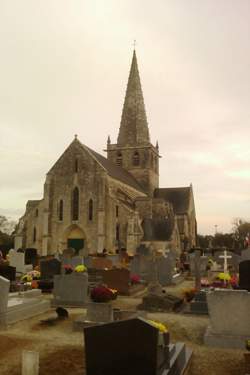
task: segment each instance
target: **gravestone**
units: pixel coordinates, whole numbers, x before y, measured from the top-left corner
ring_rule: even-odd
[[[242,250],[241,255],[240,261],[250,260],[250,249],[249,247],[246,249]]]
[[[191,301],[190,306],[190,311],[188,312],[195,314],[208,314],[207,294],[208,293],[204,290],[200,290],[199,292],[195,294],[194,299]]]
[[[150,251],[149,246],[148,248],[145,244],[141,244],[136,250],[136,254],[141,255],[147,256],[150,255]]]
[[[136,275],[140,276],[142,280],[144,280],[149,281],[147,280],[151,277],[149,276],[150,270],[150,257],[148,256],[137,254],[136,254],[130,263],[130,269],[131,275]]]
[[[64,252],[62,254],[63,258],[72,258],[75,254],[75,249],[71,248],[69,248],[62,251]]]
[[[84,258],[80,256],[74,256],[73,258],[72,256],[70,263],[73,268],[74,270],[75,268],[75,267],[79,265],[84,264]]]
[[[1,276],[9,280],[10,281],[15,281],[16,279],[16,268],[14,267],[9,266],[5,265],[0,265],[0,276]]]
[[[205,334],[204,339],[205,344],[211,346],[215,346],[227,348],[239,348],[244,349],[246,340],[250,338],[250,294],[245,290],[216,289],[216,290],[207,292],[207,301],[210,320],[210,324]]]
[[[76,306],[74,307],[80,306],[84,306],[87,300],[88,288],[88,273],[72,273],[68,275],[54,275],[54,287],[53,292],[54,298],[52,302],[53,306]]]
[[[158,278],[159,282],[162,286],[166,286],[172,284],[173,275],[174,271],[174,264],[172,258],[169,256],[162,256],[157,258]]]
[[[206,256],[200,256],[200,259],[198,259],[197,252],[199,252],[199,250],[196,250],[196,251],[190,254],[189,253],[190,269],[191,275],[194,276],[197,274],[197,270],[199,269],[200,277],[206,276],[206,272],[208,263],[208,257]],[[197,264],[195,263],[198,262]]]
[[[8,302],[8,298],[10,285],[10,281],[1,276],[0,277],[0,326],[1,328],[5,328],[7,323],[7,316]]]
[[[240,289],[244,289],[248,291],[250,291],[250,260],[244,260],[246,261],[242,261],[239,265],[239,287]]]
[[[226,260],[224,257],[225,255],[225,251],[216,251],[214,255],[214,259],[218,265],[219,264],[221,267],[223,273],[224,271],[225,266],[227,269],[232,268],[233,272],[236,272],[237,274],[239,267],[240,257],[236,254],[232,252],[228,251],[226,251],[226,256],[227,256]]]
[[[138,318],[112,322],[107,324],[84,328],[84,333],[86,365],[86,371],[87,375],[98,375],[96,374],[108,375],[112,374],[119,375],[136,375],[140,374],[147,375],[183,374],[191,356],[191,351],[187,350],[184,344],[180,343],[173,345],[169,343],[169,333],[161,335],[162,340],[158,341],[160,336],[158,329],[143,319]]]
[[[86,307],[87,307],[87,311],[86,320],[88,322],[101,323],[105,323],[113,321],[113,308],[111,303],[105,303],[89,302]]]
[[[117,254],[108,254],[106,255],[106,259],[107,259],[111,261],[112,261],[113,266],[116,266],[120,264],[120,256]]]
[[[54,276],[60,274],[61,272],[61,262],[54,258],[53,259],[45,260],[41,260],[40,262],[41,280],[49,280],[53,279]]]
[[[124,268],[115,269],[105,270],[104,270],[102,274],[103,276],[103,283],[109,287],[107,288],[115,289],[117,290],[119,294],[126,295],[130,294],[129,293],[130,275],[130,274],[128,270]]]
[[[37,249],[33,248],[27,248],[25,251],[25,263],[26,265],[31,264],[34,268],[37,265],[38,261]]]
[[[113,265],[111,260],[109,259],[104,258],[100,257],[95,257],[97,258],[93,258],[92,263],[92,267],[98,269],[112,269]]]
[[[9,262],[10,266],[15,267],[17,273],[25,273],[32,270],[34,266],[30,265],[25,265],[25,254],[22,252],[18,252],[14,250],[13,251],[9,251]]]

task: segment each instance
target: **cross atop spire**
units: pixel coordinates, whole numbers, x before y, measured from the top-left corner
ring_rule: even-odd
[[[133,146],[145,144],[149,144],[150,142],[149,132],[145,108],[139,73],[137,61],[136,53],[134,49],[133,55],[127,87],[126,94],[124,102],[122,115],[119,132],[117,143],[123,146]]]

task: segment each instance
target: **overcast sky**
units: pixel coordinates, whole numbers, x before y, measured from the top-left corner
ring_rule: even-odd
[[[162,158],[160,162],[160,187],[193,185],[199,233],[214,233],[216,224],[219,231],[225,232],[231,229],[232,219],[236,217],[250,219],[250,0],[242,0],[71,0],[0,0],[0,213],[16,219],[23,214],[27,199],[42,199],[43,185],[46,173],[77,134],[81,142],[101,153],[110,134],[112,143],[116,142],[127,81],[132,56],[133,40],[137,40],[137,55],[152,143],[158,140]]]

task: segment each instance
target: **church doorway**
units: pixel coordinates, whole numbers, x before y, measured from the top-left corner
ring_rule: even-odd
[[[68,229],[65,234],[66,235],[67,247],[75,249],[76,253],[77,254],[78,254],[80,250],[84,249],[85,243],[85,236],[83,231],[76,225],[74,225],[69,228]]]
[[[73,239],[68,239],[68,243],[67,244],[68,248],[72,248],[75,249],[76,253],[77,254],[78,254],[80,250],[84,248],[84,239],[79,239],[71,238]]]

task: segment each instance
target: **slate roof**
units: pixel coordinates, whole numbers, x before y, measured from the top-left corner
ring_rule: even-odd
[[[109,176],[122,182],[128,185],[141,192],[146,193],[143,189],[132,175],[127,171],[121,167],[118,166],[103,156],[89,148],[89,147],[85,146],[88,150],[97,160],[104,168],[107,172]]]
[[[173,206],[175,214],[182,214],[187,212],[189,207],[190,199],[190,194],[191,188],[190,186],[188,187],[166,188],[159,188],[155,189],[154,193],[154,197],[157,198],[162,198],[169,202],[173,204]]]

